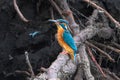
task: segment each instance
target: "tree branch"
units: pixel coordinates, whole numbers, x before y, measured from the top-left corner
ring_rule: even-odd
[[[104,72],[108,74],[116,80],[120,80],[120,78],[118,77],[113,73],[108,70],[104,69],[103,70]],[[109,77],[109,79],[110,79],[110,78]]]
[[[64,15],[63,17],[62,12],[58,5],[54,2],[56,1],[50,0],[49,0],[53,7],[55,7],[58,12],[61,16],[63,19],[64,17]]]
[[[25,51],[26,63],[28,64],[29,70],[31,74],[31,77],[34,78],[35,76],[34,71],[33,73],[32,65],[31,65],[29,60],[28,53],[29,52]]]
[[[49,0],[51,3],[53,5],[59,13],[61,15],[61,17],[69,21],[69,24],[75,35],[76,34],[79,33],[79,27],[78,24],[75,22],[72,12],[69,7],[67,3],[66,0],[55,0],[55,2],[53,0]],[[58,3],[58,5],[56,3]],[[55,2],[57,2],[55,3]],[[59,5],[59,6],[58,6]]]
[[[27,22],[29,22],[29,20],[25,18],[19,9],[18,5],[17,4],[16,0],[13,0],[14,7],[16,11],[20,17],[22,21]]]
[[[86,55],[85,47],[83,42],[87,41],[86,40],[91,38],[99,32],[100,28],[98,25],[94,25],[92,24],[96,24],[94,20],[98,18],[95,18],[95,17],[99,16],[96,14],[98,14],[98,10],[95,10],[93,13],[94,18],[91,18],[93,19],[90,19],[91,24],[90,24],[83,30],[77,35],[74,38],[75,42],[77,43],[78,51],[79,55],[78,53],[77,56],[78,64],[81,64],[79,65],[78,66],[78,71],[76,76],[79,77],[80,80],[84,79],[83,78],[82,74],[81,76],[82,76],[80,79],[79,75],[81,74],[78,74],[82,72],[80,71],[84,71],[81,73],[86,73],[84,74],[87,79],[88,80],[94,80],[94,78],[91,73],[90,70],[90,65],[87,54]],[[61,78],[64,80],[65,80],[67,79],[63,79],[63,75],[65,77],[67,77],[69,75],[74,74],[75,69],[76,71],[76,65],[71,62],[69,62],[69,58],[68,55],[63,54],[59,54],[61,55],[58,55],[58,57],[53,64],[52,64],[47,72],[48,73],[44,73],[39,76],[40,80],[41,79],[45,78],[43,79],[46,80],[48,78],[49,80],[51,79],[58,80],[56,79]],[[69,67],[65,68],[67,69],[67,71],[63,69],[66,65],[66,64],[71,65],[69,64],[73,64],[75,67],[72,68],[72,69]],[[64,74],[63,73],[67,72],[71,72],[69,71],[73,71],[70,73]],[[62,73],[62,74],[58,75],[60,73]],[[35,78],[35,80],[39,80],[37,79]],[[82,66],[84,67],[81,67]]]
[[[88,52],[91,57],[93,61],[96,65],[103,76],[106,77],[106,76],[99,64],[97,62],[92,53],[92,52],[88,46],[87,48]]]
[[[82,0],[84,1],[90,4],[92,4],[90,5],[104,12],[107,17],[114,23],[118,26],[115,26],[119,28],[120,27],[120,23],[116,20],[104,9],[93,2],[89,0]]]
[[[110,56],[105,52],[91,43],[87,41],[85,43],[90,46],[96,49],[102,54],[107,57],[110,61],[115,62],[114,59],[110,58],[112,57]]]
[[[94,44],[105,48],[107,48],[119,54],[120,54],[120,50],[111,46],[102,44],[95,41],[90,41]]]
[[[74,80],[82,80],[85,76],[86,80],[94,80],[94,76],[91,74],[91,71],[90,71],[90,63],[86,52],[86,49],[85,48],[86,48],[84,44],[81,44],[81,46],[80,46],[78,51],[79,51],[80,59],[81,61],[79,62],[79,65],[78,65],[78,71],[77,71],[77,74],[76,77],[79,77],[77,79]],[[84,76],[80,76],[80,74],[84,75]],[[82,73],[80,73],[81,71]],[[81,79],[80,77],[82,77]],[[83,72],[82,71],[83,71]],[[84,73],[84,74],[83,73]]]

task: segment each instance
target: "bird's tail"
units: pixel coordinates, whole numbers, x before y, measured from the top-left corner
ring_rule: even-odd
[[[76,62],[76,53],[74,51],[74,62]]]
[[[68,53],[70,57],[73,61],[76,61],[76,53],[72,48],[68,46],[62,45]]]
[[[69,54],[71,59],[74,61],[76,61],[76,53],[73,51],[75,50],[69,49],[68,54]]]

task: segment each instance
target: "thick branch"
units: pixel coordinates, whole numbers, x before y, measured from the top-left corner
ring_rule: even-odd
[[[72,12],[70,9],[67,3],[67,1],[66,0],[55,0],[55,2],[53,0],[50,0],[51,4],[56,8],[57,11],[59,12],[59,13],[62,16],[62,18],[64,18],[69,21],[69,24],[75,35],[76,34],[79,33],[79,27],[78,24],[77,25],[74,19]],[[56,3],[58,3],[58,5]],[[57,2],[55,3],[55,2]],[[59,6],[58,5],[59,5]]]
[[[88,25],[88,26],[78,34],[74,37],[75,42],[79,44],[80,44],[87,40],[88,39],[90,39],[94,36],[99,32],[100,26],[99,28],[97,24],[97,26],[93,24],[96,24],[95,21],[98,17],[98,10],[94,10],[92,16],[90,17],[88,23],[87,21]]]
[[[61,68],[62,67],[66,64],[66,62],[69,58],[67,55],[63,54],[64,56],[59,55],[58,58],[53,62],[55,63],[51,63],[53,64],[49,67],[47,74],[48,72],[48,79],[53,79],[58,78],[57,74]],[[62,65],[59,65],[60,64]]]
[[[59,54],[57,58],[54,62],[55,63],[51,63],[53,64],[48,68],[47,73],[45,72],[39,76],[35,76],[37,77],[33,80],[42,80],[40,79],[44,80],[48,79],[49,80],[60,80],[61,77],[62,79],[63,80],[67,80],[62,78],[66,78],[66,76],[69,76],[74,74],[76,69],[76,65],[72,63],[71,59],[70,61],[68,55],[64,54]]]
[[[86,52],[85,45],[81,45],[79,49],[79,53],[81,61],[79,64],[78,68],[78,72],[79,73],[81,73],[79,71],[82,71],[83,70],[83,72],[87,80],[94,80],[94,78],[92,74],[91,75],[90,67],[90,63]],[[78,77],[76,80],[81,80],[80,76],[79,75],[81,74],[78,74],[75,76]],[[81,76],[82,78],[84,77],[82,76]],[[80,79],[78,79],[78,78],[79,78]],[[81,69],[82,69],[82,70],[81,70]]]
[[[80,71],[82,70],[85,75],[87,79],[87,80],[92,79],[90,80],[94,80],[94,78],[91,73],[90,70],[90,64],[85,50],[85,46],[80,44],[83,44],[84,41],[86,41],[86,39],[90,39],[91,38],[95,35],[96,35],[99,30],[99,27],[94,26],[96,25],[93,26],[91,22],[90,26],[89,24],[88,27],[80,32],[79,34],[74,37],[76,43],[77,41],[78,43],[78,45],[77,45],[79,49],[78,48],[79,52],[79,55],[77,55],[78,63],[79,64],[81,65],[78,66],[79,70],[78,71],[78,76],[79,74],[80,73],[82,72],[79,72]],[[61,56],[61,53],[52,65],[51,65],[47,73],[48,74],[44,73],[44,78],[45,76],[49,79],[55,79],[57,80],[58,76],[59,78],[58,74],[61,73],[62,73],[60,76],[65,76],[63,73],[66,72],[63,68],[66,66],[65,64],[69,64],[68,65],[73,64],[72,62],[68,63],[69,61],[68,55],[62,54]],[[65,68],[69,71],[67,72],[72,71],[74,72],[75,69],[76,71],[76,68],[73,68],[73,70],[69,67]],[[97,14],[92,14],[96,16],[93,17],[97,16],[98,11],[96,10],[93,12]],[[94,19],[90,19],[93,24],[94,24],[94,21],[91,20],[96,20]],[[39,78],[43,76],[43,73],[42,76],[40,74]],[[83,77],[80,77],[82,78],[78,78],[82,80]],[[83,68],[81,68],[82,65],[81,64],[83,64]],[[68,72],[67,75],[70,75]],[[63,70],[62,72],[61,69],[63,69]],[[62,79],[65,80],[67,79]],[[59,59],[60,57],[60,61]],[[64,77],[60,77],[62,78]],[[81,58],[78,58],[79,57]],[[67,59],[64,59],[65,58]]]

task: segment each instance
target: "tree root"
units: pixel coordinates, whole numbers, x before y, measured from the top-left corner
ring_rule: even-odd
[[[95,58],[92,53],[91,49],[88,47],[87,48],[88,52],[91,57],[93,61],[96,65],[100,71],[103,76],[106,77],[106,76],[99,64],[97,62]]]
[[[103,11],[104,14],[105,12],[105,14],[111,21],[117,25],[116,27],[120,28],[118,27],[120,27],[120,23],[113,18],[107,11],[93,2],[89,0],[82,0],[88,3],[88,4],[92,4],[90,5],[98,9],[99,10]]]
[[[92,41],[93,44],[106,48],[111,50],[119,54],[120,54],[120,50],[111,46],[102,44],[98,42],[94,41]]]
[[[22,21],[27,22],[29,22],[29,20],[25,18],[19,9],[18,5],[17,4],[16,0],[13,0],[14,7],[16,11],[20,17]]]
[[[99,26],[101,26],[100,22],[96,22],[97,18],[98,20],[98,15],[99,11],[98,10],[94,10],[94,11],[91,17],[90,17],[86,28],[80,31],[79,28],[79,27],[75,21],[71,10],[70,9],[66,1],[67,0],[58,0],[52,1],[54,0],[49,0],[51,3],[57,10],[61,16],[65,19],[69,21],[70,26],[72,29],[74,33],[74,39],[77,45],[78,49],[77,59],[77,63],[76,64],[74,63],[70,60],[68,55],[66,54],[59,54],[57,58],[45,72],[40,74],[41,75],[37,75],[34,79],[35,80],[67,80],[69,76],[69,80],[70,80],[70,79],[75,72],[77,67],[77,69],[78,69],[76,73],[78,73],[75,76],[75,80],[83,80],[84,76],[86,79],[87,80],[94,80],[95,78],[92,74],[90,70],[91,68],[90,69],[90,64],[87,54],[85,47],[86,48],[84,43],[87,39],[91,39],[93,37],[99,32],[101,27]],[[119,26],[119,23],[117,22],[112,18],[111,17],[105,10],[100,7],[97,7],[99,9],[105,12],[105,13],[113,22]],[[103,53],[112,61],[115,61],[108,55],[106,55],[106,54],[104,51]],[[106,76],[101,69],[99,65],[99,70],[100,70],[104,77],[106,77]],[[88,3],[92,4],[96,7],[96,5],[92,3],[91,2],[91,1]],[[87,1],[89,0],[85,0],[83,1]],[[94,47],[95,49],[95,46],[91,46]],[[113,48],[110,49],[113,50]],[[114,49],[115,51],[117,50],[115,49]],[[117,52],[119,52],[118,49]]]
[[[102,54],[107,57],[110,61],[115,62],[114,59],[110,58],[112,57],[110,56],[105,52],[91,43],[87,41],[85,43],[90,46],[96,49]]]

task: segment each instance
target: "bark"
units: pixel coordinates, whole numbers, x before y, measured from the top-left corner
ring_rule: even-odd
[[[87,40],[88,39],[92,38],[99,30],[99,27],[95,26],[92,26],[91,24],[86,27],[88,28],[86,28],[79,33],[79,34],[74,37],[75,41],[75,42],[79,42],[77,43],[78,49],[78,53],[80,54],[77,54],[77,64],[79,64],[78,69],[77,76],[78,74],[77,78],[78,76],[79,78],[79,73],[81,73],[81,71],[83,71],[82,73],[84,73],[84,77],[85,76],[87,80],[94,80],[94,78],[91,73],[90,70],[90,65],[87,54],[86,55],[85,47],[83,42]],[[73,75],[75,71],[76,70],[76,65],[71,62],[69,62],[69,58],[68,55],[62,54],[60,54],[57,59],[53,63],[48,70],[47,73],[43,73],[42,76],[43,74],[48,77],[45,77],[49,79],[47,80],[57,80],[59,78],[63,80],[67,80],[62,78],[64,77],[60,77],[62,76],[66,77],[71,75],[72,74]],[[74,66],[71,70],[71,67],[67,67],[66,66],[66,64],[71,65],[69,64],[73,64],[75,67]],[[64,74],[58,75],[59,73],[69,72],[72,71],[70,75],[70,73],[67,73],[65,76]],[[93,14],[94,15],[96,15],[98,12],[96,9]],[[83,78],[83,76],[78,79],[80,80],[84,79]],[[93,20],[95,19],[91,19],[89,20]],[[67,68],[65,69],[64,69],[65,67]],[[90,21],[93,22],[95,21]],[[67,69],[68,71],[65,70]],[[82,65],[82,69],[81,67]],[[35,80],[37,80],[36,78]]]
[[[84,44],[80,46],[79,50],[80,60],[81,60],[81,62],[80,61],[78,66],[78,71],[77,71],[77,74],[75,78],[75,80],[83,80],[84,77],[86,78],[87,80],[94,80],[94,78],[93,75],[91,74],[91,71],[90,71],[90,63],[85,49],[86,48]],[[82,74],[82,77],[81,74]],[[84,74],[83,74],[84,73]],[[84,75],[84,76],[83,76]]]
[[[94,11],[92,16],[89,18],[89,21],[87,22],[87,24],[86,24],[86,28],[84,27],[85,29],[82,30],[80,32],[79,27],[75,21],[71,10],[70,10],[69,6],[68,7],[67,0],[50,0],[50,1],[53,1],[58,4],[57,5],[60,5],[58,6],[59,8],[61,10],[59,11],[60,14],[60,11],[61,11],[61,16],[63,16],[64,18],[65,19],[69,21],[70,27],[73,29],[73,32],[74,32],[75,36],[74,36],[74,39],[75,39],[78,49],[78,54],[77,54],[77,62],[76,62],[77,64],[74,63],[69,59],[69,56],[65,54],[59,54],[57,58],[51,65],[48,69],[45,69],[43,70],[44,71],[44,73],[41,73],[39,75],[35,76],[34,80],[70,80],[73,75],[74,74],[75,78],[74,78],[75,80],[84,80],[84,78],[86,78],[86,80],[94,80],[94,78],[96,78],[96,76],[95,75],[98,74],[97,77],[100,73],[98,73],[98,71],[96,71],[96,74],[95,74],[94,76],[91,73],[90,69],[94,68],[95,66],[90,67],[90,63],[94,61],[89,62],[90,61],[90,59],[88,59],[90,57],[87,54],[86,50],[85,50],[86,47],[85,47],[85,44],[84,43],[86,40],[93,38],[95,35],[98,34],[98,36],[106,39],[109,39],[111,36],[112,35],[112,30],[108,29],[109,27],[107,24],[108,28],[105,28],[104,29],[101,27],[106,26],[104,24],[102,24],[102,19],[101,22],[95,22],[95,20],[98,18],[98,11]],[[13,49],[10,49],[10,53],[9,50],[7,50],[5,49],[5,52],[2,52],[2,53],[6,53],[6,52],[10,54],[9,57],[10,57],[10,61],[6,60],[8,57],[5,60],[3,59],[3,61],[5,61],[5,64],[2,64],[2,65],[5,65],[8,64],[9,61],[9,64],[11,64],[11,61],[14,61],[12,60],[14,57],[15,56],[16,59],[16,54],[11,56],[12,53],[11,53],[11,51],[14,52],[13,50],[14,50],[14,47],[16,45],[16,43],[15,44],[13,44],[14,43],[14,41],[16,42],[16,40],[14,40],[14,37],[16,39],[16,38],[18,39],[22,37],[19,37],[21,34],[23,34],[23,32],[26,33],[26,31],[28,31],[29,32],[29,28],[27,28],[28,27],[30,26],[30,28],[34,28],[34,26],[36,26],[38,22],[39,24],[43,21],[49,18],[45,16],[45,19],[42,18],[42,16],[44,16],[44,15],[36,16],[36,13],[32,13],[32,12],[35,12],[31,8],[29,12],[29,7],[33,6],[31,4],[32,2],[29,3],[29,2],[27,2],[25,1],[27,4],[30,4],[30,5],[24,6],[24,5],[20,5],[20,7],[24,9],[22,12],[23,12],[23,14],[21,13],[21,11],[19,10],[19,7],[17,6],[17,4],[16,4],[16,0],[13,0],[14,1],[14,7],[17,13],[20,16],[21,20],[23,20],[24,22],[29,22],[29,20],[26,19],[26,18],[23,16],[25,13],[24,13],[24,10],[28,9],[28,13],[34,14],[33,15],[35,15],[36,17],[37,17],[37,19],[36,18],[32,18],[35,21],[35,25],[34,25],[34,22],[31,24],[31,21],[30,21],[30,24],[29,23],[27,25],[24,25],[20,23],[16,23],[16,22],[19,22],[19,20],[17,20],[18,17],[15,16],[13,16],[14,15],[14,11],[11,11],[10,13],[9,12],[10,10],[5,8],[10,8],[11,9],[11,7],[13,8],[13,6],[11,6],[12,4],[10,3],[10,1],[7,1],[5,3],[7,2],[7,3],[10,3],[10,5],[6,6],[6,3],[5,6],[1,7],[1,13],[2,13],[3,17],[1,16],[0,20],[1,19],[1,26],[5,22],[5,24],[7,23],[10,23],[10,24],[8,24],[5,26],[5,25],[3,25],[5,27],[5,29],[3,29],[1,28],[2,30],[5,30],[5,31],[2,32],[3,33],[3,36],[2,37],[4,38],[4,35],[6,39],[5,40],[7,40],[8,43],[6,43],[6,41],[4,42],[4,44],[8,44],[8,48],[9,48],[9,45],[10,45],[10,48],[11,48],[11,46],[13,47]],[[26,71],[17,71],[15,73],[19,73],[22,74],[22,73],[29,76],[28,77],[34,76],[30,63],[28,58],[26,58],[29,61],[27,62],[30,67],[31,71],[27,72]],[[46,8],[41,8],[42,6],[41,7],[39,3],[40,3],[40,0],[35,0],[35,5],[36,5],[36,2],[38,7],[37,10],[39,12],[39,10],[41,10],[41,14],[42,14],[43,11],[43,14],[46,12],[47,9]],[[20,30],[21,28],[20,29],[16,29],[14,30],[14,27],[18,28],[18,27],[24,27],[24,26],[27,26],[25,27],[27,30],[25,31],[25,30],[22,30],[17,32],[15,30]],[[13,71],[14,68],[12,70],[9,71],[9,68],[7,70],[3,70],[1,75],[5,74],[4,75],[9,75],[9,74],[6,73],[6,72],[10,72]],[[114,79],[111,79],[111,73],[109,73],[110,72],[104,71],[106,74],[109,73],[110,74],[110,78],[107,78],[107,80],[114,80]],[[13,39],[10,39],[10,42],[8,41],[9,39],[7,40],[7,36],[9,38],[9,36],[10,36],[10,38],[13,38]],[[31,46],[27,47],[28,49],[30,49],[30,53],[32,49],[30,49],[31,48]],[[114,76],[114,78],[120,80],[120,79],[113,75],[112,76]],[[26,15],[26,17],[29,17],[30,15]],[[11,34],[6,36],[6,32],[7,32],[7,34]],[[119,47],[119,45],[113,44],[116,45],[117,47]],[[2,19],[2,18],[8,18],[8,19]],[[34,0],[30,0],[30,1],[33,1],[34,4]],[[54,18],[54,16],[52,15],[52,18]],[[18,24],[18,25],[13,25],[13,24]],[[11,44],[8,44],[8,43],[11,43],[12,42],[12,45]],[[76,74],[74,74],[75,73],[75,71],[77,71]],[[4,41],[4,39],[3,40],[1,39],[1,41]],[[1,49],[1,51],[4,51],[4,49],[3,50]],[[17,60],[15,59],[16,62],[15,63],[16,64]],[[103,80],[103,79],[100,78],[100,80]],[[5,56],[9,54],[5,54]],[[0,66],[4,68],[4,66]],[[32,75],[29,72],[31,72],[32,73]],[[5,77],[5,78],[9,78],[9,77]],[[25,7],[29,6],[28,8]],[[5,35],[4,34],[3,32],[5,32]],[[112,50],[113,48],[109,49]],[[20,4],[21,4],[21,1],[20,1]],[[53,14],[53,12],[50,13]],[[13,14],[12,17],[11,14]],[[39,23],[39,20],[40,20],[40,23]],[[19,53],[19,50],[17,52]],[[4,55],[1,54],[4,57]],[[33,68],[35,70],[36,68]],[[15,74],[15,77],[16,77],[16,74]],[[47,40],[46,42],[49,41]],[[43,5],[44,5],[47,1]],[[48,4],[47,6],[49,6]],[[34,5],[33,7],[35,7]],[[43,10],[45,10],[45,12]],[[9,15],[8,17],[7,15]],[[39,19],[38,17],[40,17]],[[20,24],[21,26],[19,26]],[[103,33],[102,35],[101,33]],[[106,34],[105,36],[104,34]],[[4,48],[6,48],[5,46]],[[34,57],[33,55],[32,57]],[[11,59],[11,57],[13,58]],[[35,61],[31,59],[33,61]],[[21,66],[22,64],[20,64]],[[33,66],[35,65],[33,64]],[[22,69],[24,69],[24,67]],[[32,80],[32,78],[30,80]],[[105,78],[104,80],[106,80]],[[24,3],[24,0],[23,3]],[[15,26],[18,26],[18,27]],[[9,29],[10,26],[10,29]],[[1,47],[2,47],[2,44]],[[47,50],[47,49],[44,49]],[[49,52],[49,51],[46,51]],[[32,12],[31,11],[32,10]],[[104,11],[104,10],[102,12]],[[12,23],[12,25],[11,24]],[[21,50],[21,48],[20,49]],[[6,62],[7,61],[7,63]],[[12,73],[14,75],[14,74]]]
[[[71,76],[75,73],[76,67],[76,65],[72,63],[71,59],[70,61],[68,55],[66,54],[60,54],[54,62],[54,64],[53,62],[49,68],[48,68],[47,72],[45,72],[39,76],[35,76],[37,77],[33,80],[42,80],[40,79],[47,80],[45,79],[52,80],[66,80],[67,76],[70,78],[69,76],[71,75]]]
[[[91,43],[86,41],[86,44],[97,49],[102,55],[106,56],[106,59],[107,57],[110,61],[115,62],[115,60],[111,58],[113,57],[110,56],[105,52],[97,47]]]
[[[94,7],[102,11],[103,13],[104,11],[104,13],[112,22],[116,24],[116,27],[119,28],[120,27],[120,23],[111,16],[106,10],[101,7],[97,5],[93,2],[89,0],[82,0],[90,4]]]
[[[103,28],[103,24],[102,26],[101,24],[101,22],[95,22],[98,18],[98,12],[99,12],[98,10],[94,10],[94,11],[91,17],[90,17],[88,22],[87,23],[87,27],[84,29],[80,31],[79,32],[79,28],[78,26],[75,22],[71,11],[67,4],[66,0],[56,0],[56,4],[57,2],[60,7],[59,9],[62,9],[62,13],[66,20],[68,20],[70,25],[71,25],[72,30],[73,28],[74,34],[75,34],[74,39],[77,45],[78,49],[77,60],[77,64],[75,64],[69,59],[68,55],[64,54],[59,54],[58,58],[54,61],[48,69],[48,71],[35,78],[34,80],[42,80],[40,79],[47,80],[45,79],[52,80],[67,80],[67,78],[69,75],[69,79],[68,80],[70,80],[70,76],[71,76],[75,73],[76,67],[78,68],[75,78],[75,80],[83,80],[84,76],[86,79],[87,80],[94,80],[94,76],[91,74],[90,67],[90,63],[87,55],[87,51],[86,53],[84,42],[88,39],[91,39],[93,37],[100,31],[101,27],[101,25]]]
[[[88,39],[90,39],[98,33],[100,28],[99,25],[100,24],[95,23],[95,20],[98,19],[98,10],[94,10],[94,11],[91,17],[90,17],[88,22],[86,23],[88,24],[87,27],[74,37],[74,39],[76,42],[77,43],[80,45],[82,43]],[[95,24],[97,25],[94,25]]]
[[[61,8],[62,14],[65,18],[65,19],[69,21],[70,28],[73,30],[74,34],[78,34],[79,32],[79,25],[75,22],[72,12],[69,7],[67,3],[67,0],[55,0],[56,2],[59,6]]]

